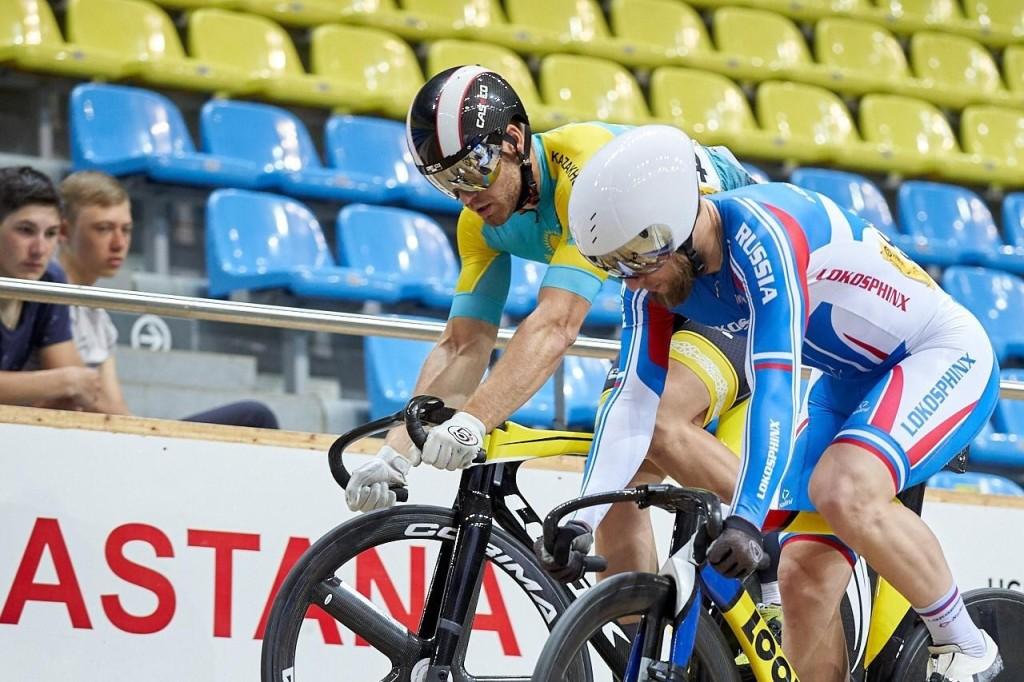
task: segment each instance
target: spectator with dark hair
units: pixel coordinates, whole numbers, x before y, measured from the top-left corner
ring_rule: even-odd
[[[89,410],[96,409],[100,394],[99,372],[85,368],[72,340],[67,306],[0,298],[0,403],[49,406]],[[64,275],[57,266],[48,265],[57,243],[61,219],[59,194],[47,176],[28,167],[0,167],[0,276],[30,280],[65,282]],[[23,371],[31,358],[40,367],[38,371]]]
[[[69,175],[59,186],[65,210],[65,217],[61,230],[60,262],[72,284],[92,286],[98,279],[115,275],[123,263],[130,246],[133,228],[130,198],[124,189],[113,177],[100,172],[84,171]],[[100,376],[102,401],[108,413],[131,414],[124,400],[117,372],[113,352],[117,337],[117,332],[108,313],[100,307],[71,306],[72,335],[79,354],[88,366],[97,368]],[[265,404],[255,401],[242,401],[229,404],[186,417],[187,421],[267,428],[278,428],[276,416]]]

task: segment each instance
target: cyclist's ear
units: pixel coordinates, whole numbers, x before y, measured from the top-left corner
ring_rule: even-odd
[[[521,155],[525,150],[525,134],[520,124],[514,121],[507,125],[503,142],[502,148],[504,152],[510,154]]]

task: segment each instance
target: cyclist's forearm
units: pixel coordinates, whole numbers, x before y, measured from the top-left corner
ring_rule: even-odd
[[[488,430],[501,424],[533,395],[553,373],[575,339],[575,333],[558,324],[551,324],[527,318],[520,326],[510,342],[505,353],[495,365],[488,377],[465,403],[463,409],[481,420]]]
[[[441,398],[447,406],[460,408],[478,386],[489,361],[494,342],[468,344],[460,347],[443,340],[430,352],[422,368],[412,395],[431,395]],[[411,443],[403,427],[391,430],[385,441],[398,452],[405,453]]]

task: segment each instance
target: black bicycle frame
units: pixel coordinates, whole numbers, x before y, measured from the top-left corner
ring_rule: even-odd
[[[418,634],[421,644],[417,659],[430,658],[433,663],[427,674],[428,679],[437,679],[436,675],[450,670],[461,647],[466,646],[465,627],[479,594],[492,526],[496,522],[531,553],[533,541],[526,529],[529,524],[541,525],[541,519],[519,490],[516,475],[521,464],[517,461],[473,466],[463,471],[458,493],[452,507],[455,517],[453,541],[443,538],[428,590],[428,595],[420,621]],[[335,441],[329,451],[329,464],[335,480],[343,487],[348,485],[349,475],[342,461],[342,453],[347,446],[359,439],[386,430],[404,421],[420,427],[413,440],[422,444],[423,435],[421,419],[434,423],[448,419],[450,410],[434,399],[417,398],[402,412],[376,420],[349,432]],[[591,641],[595,649],[616,676],[625,669],[627,652],[618,648],[602,632]],[[393,649],[397,633],[387,631],[381,641]],[[348,609],[359,605],[339,594],[338,605],[343,601]],[[407,499],[407,489],[395,488],[399,500]],[[507,498],[518,498],[517,510],[510,509]],[[562,589],[571,600],[573,594],[567,585]],[[576,586],[583,588],[589,584],[581,580]]]

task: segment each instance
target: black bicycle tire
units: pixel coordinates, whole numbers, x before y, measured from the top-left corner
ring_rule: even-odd
[[[985,617],[983,609],[991,609],[994,604],[1000,604],[1001,608],[1007,609],[1001,617],[1013,619],[1017,625],[1018,637],[1024,630],[1024,593],[1011,590],[992,588],[980,588],[966,592],[963,596],[966,607],[980,627],[985,627]],[[907,638],[896,662],[893,674],[891,678],[893,682],[918,682],[923,679],[929,652],[930,635],[923,623],[919,623]],[[999,677],[1008,681],[1024,679],[1024,658],[1019,651],[1010,649],[1007,644],[1020,648],[1018,643],[1024,639],[1011,642],[1003,642],[1000,647],[1006,667]]]
[[[647,573],[623,573],[603,581],[576,600],[557,622],[540,654],[531,682],[564,682],[568,663],[593,635],[608,623],[628,615],[646,612],[672,596],[673,588],[669,578]],[[739,682],[740,678],[737,668],[718,627],[708,613],[701,610],[693,658],[701,662],[714,682]]]
[[[401,532],[414,523],[452,527],[455,523],[453,510],[445,508],[419,505],[404,505],[362,515],[334,528],[307,549],[290,570],[274,600],[263,639],[261,662],[261,682],[281,682],[288,679],[283,672],[293,666],[297,639],[313,588],[362,551],[390,542],[411,539]],[[538,595],[554,608],[557,616],[548,624],[549,630],[571,601],[568,591],[547,574],[537,563],[533,553],[496,524],[492,529],[489,542],[510,558],[523,570],[523,576],[539,585]],[[582,658],[574,668],[573,680],[588,682],[592,677],[589,660]],[[508,574],[521,586],[520,582],[505,564],[491,561],[492,565]],[[543,618],[545,612],[535,601],[531,600]],[[443,540],[436,536],[421,539]]]

